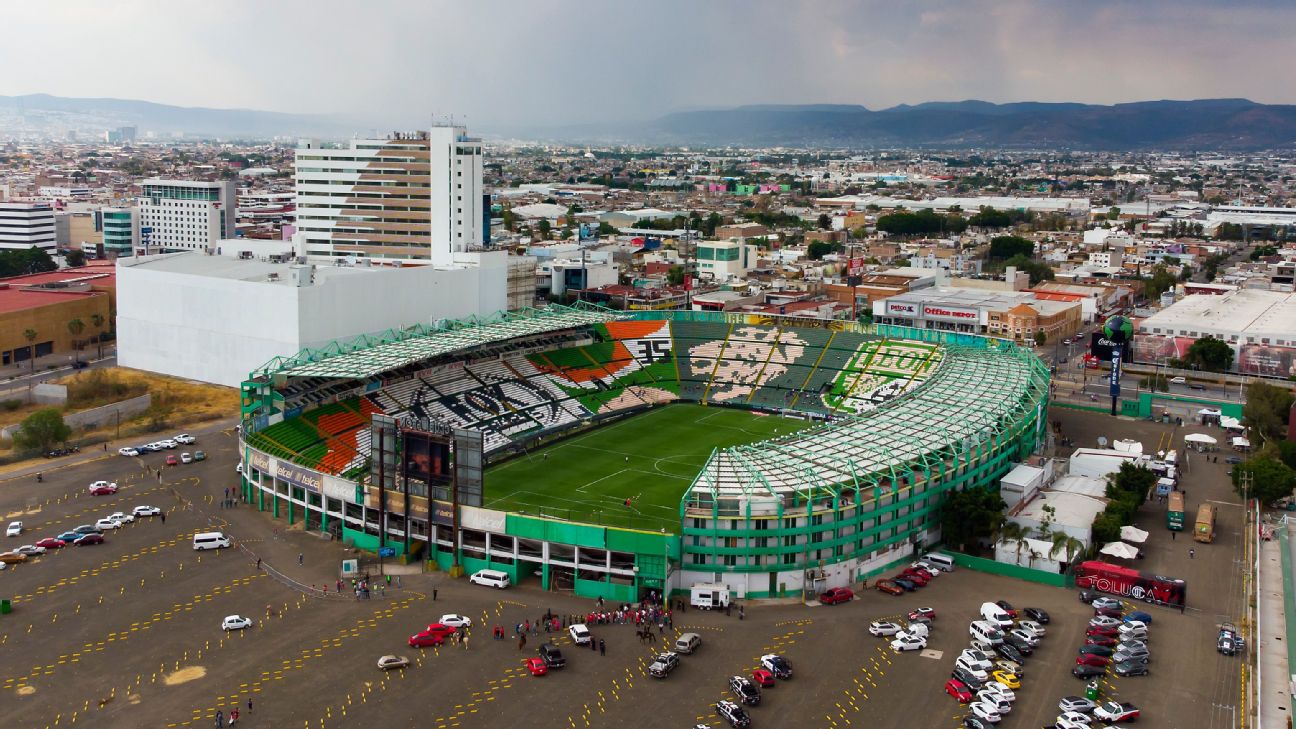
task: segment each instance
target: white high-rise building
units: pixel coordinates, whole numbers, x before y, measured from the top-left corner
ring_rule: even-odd
[[[139,246],[151,253],[190,250],[205,250],[215,247],[219,240],[235,237],[236,194],[234,181],[192,181],[149,179],[142,182],[143,192],[137,207]]]
[[[0,202],[0,250],[25,250],[35,246],[52,255],[56,252],[56,223],[52,205],[47,202]]]
[[[468,137],[465,127],[437,126],[425,131],[394,134],[385,139],[355,139],[345,148],[325,148],[312,141],[303,141],[296,151],[296,228],[301,251],[313,258],[357,258],[441,265],[451,265],[456,255],[486,242],[489,235],[488,210],[482,196],[482,145],[480,139]]]

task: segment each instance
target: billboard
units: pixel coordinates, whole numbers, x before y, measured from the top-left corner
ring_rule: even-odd
[[[1244,374],[1287,378],[1296,376],[1296,349],[1264,345],[1246,344],[1239,347],[1237,361],[1238,372]]]
[[[445,436],[414,430],[402,430],[402,473],[406,479],[417,481],[430,485],[447,483],[451,480],[449,439]]]
[[[1117,348],[1116,343],[1105,336],[1101,331],[1091,333],[1090,354],[1102,361],[1110,361],[1113,357],[1113,350]],[[1127,341],[1120,349],[1120,356],[1124,359],[1130,358],[1133,341]],[[1152,361],[1145,360],[1140,356],[1137,361]],[[1143,341],[1145,337],[1140,337],[1139,342]]]

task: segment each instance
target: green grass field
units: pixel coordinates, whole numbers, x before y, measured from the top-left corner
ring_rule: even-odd
[[[803,421],[772,416],[758,416],[744,411],[675,403],[557,443],[488,469],[485,474],[485,507],[548,516],[574,521],[673,533],[679,530],[679,503],[714,448],[744,444],[803,429],[809,425]]]

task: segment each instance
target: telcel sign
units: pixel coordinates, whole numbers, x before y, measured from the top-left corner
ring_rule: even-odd
[[[974,309],[956,308],[951,308],[927,304],[922,309],[924,318],[931,319],[971,323],[977,322],[979,318],[978,311]]]

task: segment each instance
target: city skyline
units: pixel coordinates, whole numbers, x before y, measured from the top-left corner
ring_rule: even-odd
[[[167,13],[158,2],[142,0],[105,6],[74,2],[53,8],[17,7],[10,9],[11,26],[23,28],[0,53],[11,67],[56,47],[63,62],[0,81],[0,96],[40,93],[74,97],[115,97],[178,105],[330,115],[373,125],[414,128],[441,117],[485,129],[523,129],[590,122],[634,120],[684,110],[758,104],[856,103],[873,109],[932,101],[1057,101],[1105,104],[1156,99],[1246,98],[1263,103],[1296,103],[1288,69],[1296,65],[1296,49],[1287,40],[1296,24],[1296,7],[1260,0],[1221,6],[1207,2],[1108,2],[1068,5],[1028,1],[988,3],[912,3],[899,7],[871,2],[691,4],[673,1],[633,8],[562,1],[545,6],[509,4],[508,10],[389,2],[382,13],[338,2],[196,7],[182,14]],[[141,52],[104,56],[101,44],[107,37]],[[368,26],[363,44],[355,28]],[[167,62],[140,64],[152,55]]]

